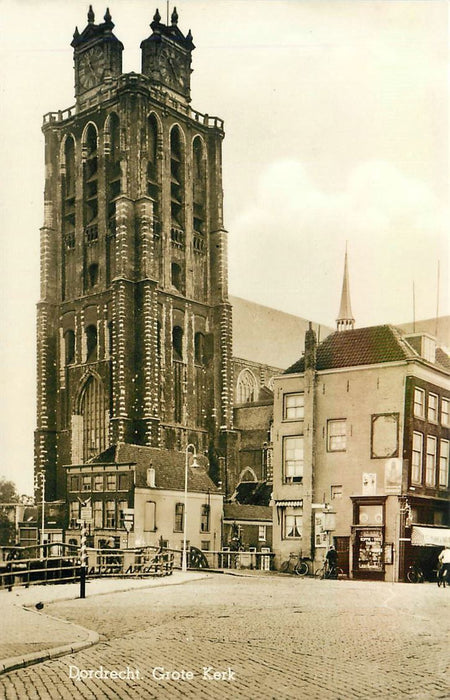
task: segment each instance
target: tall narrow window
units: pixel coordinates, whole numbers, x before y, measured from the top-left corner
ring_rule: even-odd
[[[175,326],[173,329],[172,334],[173,356],[175,360],[182,361],[183,357],[183,329],[179,326]]]
[[[93,124],[90,124],[87,129],[84,146],[85,151],[84,176],[84,215],[85,235],[88,243],[98,239],[98,162],[97,139],[97,132]]]
[[[86,354],[88,362],[97,360],[97,327],[94,325],[90,325],[85,328],[86,342]]]
[[[115,274],[115,245],[116,223],[116,201],[122,191],[121,176],[120,124],[119,118],[113,113],[108,117],[105,127],[105,138],[108,142],[105,146],[105,168],[106,190],[106,207],[107,225],[106,248],[106,284],[109,285]]]
[[[70,250],[75,247],[75,147],[73,137],[68,137],[64,145],[65,167],[65,177],[63,180],[63,228],[65,247]]]
[[[184,523],[184,503],[175,503],[175,514],[174,531],[180,532],[183,531]]]
[[[158,128],[157,121],[154,115],[151,115],[147,122],[148,161],[147,162],[147,194],[154,200],[154,234],[158,237],[161,233],[160,193],[160,181],[158,165]]]
[[[437,422],[438,418],[438,396],[434,394],[430,393],[428,396],[428,411],[427,415],[428,421],[433,422]]]
[[[184,247],[184,203],[185,199],[184,190],[184,162],[180,130],[176,125],[171,129],[170,140],[170,158],[171,180],[171,213],[172,233],[171,231],[172,243],[177,247]]]
[[[196,137],[193,142],[193,223],[194,239],[193,243],[195,252],[200,253],[204,252],[205,246],[205,220],[206,198],[206,173],[203,144],[200,137]]]
[[[257,397],[258,383],[253,373],[247,368],[242,370],[238,377],[237,386],[237,403],[244,403],[256,401]]]
[[[81,402],[81,414],[83,417],[83,455],[85,461],[106,448],[106,425],[105,400],[103,386],[101,382],[92,375],[87,381],[84,387]]]
[[[441,405],[441,421],[442,425],[446,426],[450,426],[450,400],[446,398],[442,398]]]
[[[424,418],[425,412],[425,391],[417,387],[414,390],[414,398],[413,411],[415,416],[420,418]]]
[[[346,419],[339,419],[337,420],[329,420],[327,425],[328,431],[328,452],[342,451],[346,451],[347,437]]]
[[[101,529],[103,528],[103,501],[99,500],[93,501],[93,508],[94,528]]]
[[[97,263],[94,263],[89,266],[88,271],[88,277],[89,285],[91,288],[97,285],[98,279],[98,277],[99,267]]]
[[[428,436],[426,446],[426,485],[431,486],[435,486],[436,482],[436,458],[437,438],[433,436]]]
[[[449,440],[441,440],[440,443],[439,475],[439,486],[444,488],[448,488],[449,478]]]
[[[74,331],[70,329],[66,331],[64,335],[65,351],[65,361],[66,365],[72,364],[75,360],[75,335]]]
[[[171,266],[171,276],[172,286],[179,291],[182,291],[182,273],[181,266],[177,263],[173,262]]]
[[[201,532],[209,532],[210,528],[210,508],[209,504],[202,504],[201,509],[201,513],[200,528]]]
[[[286,483],[301,482],[303,477],[304,461],[304,440],[303,436],[294,436],[292,437],[285,437],[283,441],[283,462],[284,480]]]
[[[106,522],[105,524],[106,528],[116,528],[116,504],[114,500],[109,500],[111,501],[106,501]]]
[[[284,420],[300,420],[304,418],[304,393],[297,394],[286,394],[284,397]]]
[[[200,332],[197,332],[194,337],[194,355],[195,363],[200,365],[204,364],[204,334]]]
[[[420,484],[422,480],[422,467],[423,445],[423,433],[414,432],[413,435],[412,454],[411,467],[411,479],[412,483],[416,484]]]

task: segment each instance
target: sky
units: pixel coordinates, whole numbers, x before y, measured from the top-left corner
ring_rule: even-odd
[[[448,163],[448,3],[440,0],[329,0],[178,0],[179,28],[185,33],[191,28],[195,45],[191,91],[193,109],[224,118],[223,169],[225,226],[229,232],[229,293],[334,327],[339,304],[346,244],[348,248],[352,308],[357,327],[413,320],[413,285],[416,319],[449,314]],[[41,127],[43,114],[74,105],[71,38],[76,25],[82,31],[87,22],[88,2],[49,0],[0,0],[0,100],[2,183],[0,194],[1,238],[0,273],[0,377],[1,381],[0,440],[2,463],[0,474],[15,480],[20,492],[32,493],[33,433],[35,425],[35,310],[39,295],[39,230],[43,222],[44,153]],[[108,1],[115,33],[125,46],[123,72],[140,71],[140,42],[151,34],[150,25],[156,6],[165,20],[166,3],[159,0],[107,0],[93,3],[97,23],[102,22]]]

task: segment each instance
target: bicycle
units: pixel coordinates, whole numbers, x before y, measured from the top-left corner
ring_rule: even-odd
[[[422,570],[420,566],[414,563],[409,566],[406,576],[407,581],[411,583],[423,583],[424,579],[424,575]]]
[[[337,579],[345,574],[342,569],[336,565],[331,567],[325,564],[323,566],[316,570],[315,574],[315,578],[323,580],[324,579]]]
[[[438,587],[442,587],[441,586],[445,589],[446,585],[446,583],[449,583],[448,577],[449,571],[448,567],[447,569],[446,567],[442,573],[442,568],[438,569],[436,577],[437,579],[437,583]]]
[[[283,561],[280,567],[280,572],[285,573],[292,573],[301,576],[305,576],[309,573],[310,569],[308,561],[308,558],[304,557],[300,554],[290,553],[289,558],[290,559]]]

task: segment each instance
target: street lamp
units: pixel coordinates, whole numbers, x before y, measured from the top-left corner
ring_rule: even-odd
[[[40,543],[42,548],[40,556],[43,557],[44,553],[44,540],[45,518],[45,471],[40,471],[37,475],[37,487],[41,489],[42,503],[42,520],[40,538]]]
[[[190,450],[192,449],[193,460],[192,465],[194,467],[198,467],[196,451],[195,445],[191,444],[187,444],[185,452],[185,473],[184,496],[184,506],[183,529],[183,540],[182,563],[182,571],[186,573],[187,569],[187,506],[188,484],[188,471]]]

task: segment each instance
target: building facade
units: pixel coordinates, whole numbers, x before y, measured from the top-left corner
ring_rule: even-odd
[[[431,578],[441,546],[450,542],[449,481],[449,441],[450,361],[448,355],[427,335],[406,336],[390,325],[338,331],[318,345],[313,330],[307,331],[304,356],[275,381],[274,418],[274,480],[273,485],[274,549],[278,566],[294,550],[310,557],[320,564],[329,545],[334,544],[338,550],[339,565],[350,577],[386,580],[403,580],[408,566],[414,561],[422,566],[426,576]]]
[[[190,443],[209,453],[212,473],[216,481],[224,481],[220,468],[233,470],[232,389],[232,322],[227,286],[227,234],[223,225],[221,148],[224,135],[222,119],[195,112],[190,105],[192,35],[181,33],[175,9],[168,25],[163,24],[157,11],[152,21],[150,36],[141,43],[142,73],[122,74],[122,44],[113,32],[114,25],[108,10],[99,25],[90,7],[86,29],[74,32],[73,43],[76,106],[44,116],[45,156],[45,214],[41,237],[41,288],[37,316],[37,429],[35,435],[35,470],[46,472],[46,500],[65,496],[66,476],[63,464],[82,464],[117,442],[178,450]]]

